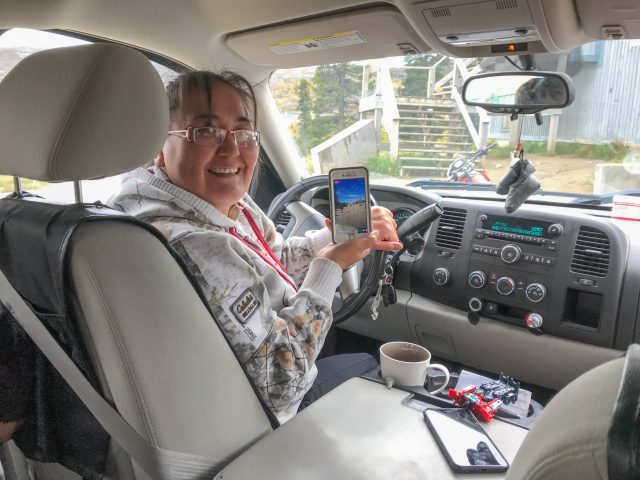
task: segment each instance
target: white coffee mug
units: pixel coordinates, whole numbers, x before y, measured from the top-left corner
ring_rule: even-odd
[[[424,386],[428,368],[434,368],[440,370],[445,374],[446,378],[442,386],[434,391],[428,393],[435,394],[439,393],[446,388],[450,378],[450,374],[448,370],[445,366],[438,364],[430,364],[431,354],[426,348],[412,343],[404,342],[391,342],[383,344],[380,348],[380,360],[381,374],[383,379],[393,379],[394,384],[402,386]]]

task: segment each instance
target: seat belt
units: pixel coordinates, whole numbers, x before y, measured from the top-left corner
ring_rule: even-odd
[[[163,451],[150,443],[134,430],[131,426],[94,388],[14,288],[0,269],[0,298],[7,309],[87,407],[102,426],[110,435],[143,470],[150,479],[165,478],[157,466],[162,462]]]

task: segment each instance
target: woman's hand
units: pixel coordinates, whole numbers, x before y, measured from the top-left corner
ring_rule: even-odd
[[[348,240],[337,244],[331,244],[324,247],[317,254],[318,257],[328,258],[336,262],[344,270],[368,255],[371,249],[389,251],[401,249],[404,246],[399,241],[396,230],[396,223],[390,210],[383,207],[375,206],[371,208],[371,220],[373,232],[367,236],[352,240]],[[332,227],[330,220],[326,218],[326,225],[331,231]]]
[[[379,241],[380,235],[378,231],[374,231],[366,236],[365,236],[335,244],[329,244],[319,250],[316,256],[320,258],[325,258],[335,261],[344,271],[355,263],[367,256],[372,248],[381,243],[389,243]]]
[[[24,421],[22,419],[20,420],[4,422],[0,422],[0,443],[3,443],[11,439],[13,435],[22,425]]]
[[[371,219],[372,229],[378,232],[378,240],[372,248],[376,250],[383,250],[388,251],[403,249],[403,245],[399,240],[397,233],[397,225],[390,210],[384,207],[376,206],[371,207]],[[325,219],[325,223],[328,229],[332,231],[332,225],[330,219]]]
[[[377,230],[380,234],[380,242],[385,244],[375,248],[379,250],[397,250],[402,248],[402,246],[397,235],[397,225],[393,217],[393,213],[388,208],[377,206],[373,206],[371,209],[371,221],[373,230]]]

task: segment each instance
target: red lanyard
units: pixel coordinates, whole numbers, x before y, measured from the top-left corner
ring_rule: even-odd
[[[230,227],[229,233],[240,240],[249,248],[257,254],[268,264],[286,281],[290,284],[295,291],[297,291],[296,285],[286,271],[286,270],[269,246],[249,211],[241,206],[241,208],[245,216],[259,243],[257,244],[247,237],[239,234],[235,227]]]

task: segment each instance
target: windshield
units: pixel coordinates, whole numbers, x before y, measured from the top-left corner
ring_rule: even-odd
[[[395,182],[411,186],[445,185],[450,188],[488,189],[505,175],[517,137],[518,123],[505,115],[489,114],[480,108],[465,106],[461,99],[462,84],[472,74],[518,70],[518,57],[497,57],[474,59],[452,59],[435,53],[276,71],[271,78],[271,91],[310,174],[326,173],[332,168],[366,164],[373,181]],[[575,90],[575,101],[566,108],[543,111],[539,117],[540,125],[533,115],[521,116],[521,138],[526,158],[533,162],[544,193],[555,192],[578,199],[592,199],[597,196],[610,203],[612,191],[632,193],[640,187],[640,40],[589,43],[564,54],[535,55],[534,61],[538,70],[562,72],[571,77]],[[493,146],[488,152],[480,148]]]

